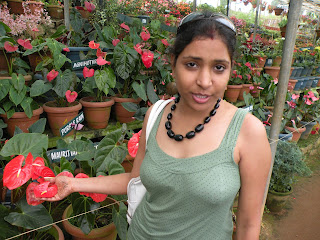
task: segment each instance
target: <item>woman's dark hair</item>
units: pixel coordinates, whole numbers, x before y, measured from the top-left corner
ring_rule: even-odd
[[[213,39],[218,37],[226,44],[231,61],[232,62],[235,50],[236,44],[236,33],[228,27],[218,21],[214,18],[209,18],[213,14],[210,12],[203,12],[204,17],[181,24],[184,28],[177,33],[174,45],[171,47],[170,52],[175,56],[173,65],[175,65],[178,57],[185,48],[186,46],[190,44],[193,40],[201,38],[209,38]]]

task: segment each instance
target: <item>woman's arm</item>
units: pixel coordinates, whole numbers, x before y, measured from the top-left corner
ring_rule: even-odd
[[[241,186],[239,194],[239,198],[237,216],[237,225],[236,232],[237,240],[258,240],[260,231],[261,221],[262,206],[264,202],[264,192],[266,187],[268,175],[271,163],[271,151],[264,126],[257,118],[250,114],[248,114],[245,119],[238,139],[240,159],[239,165],[241,181]]]
[[[47,178],[46,180],[56,184],[58,188],[58,193],[54,197],[50,198],[41,198],[41,200],[50,201],[58,201],[66,197],[74,192],[82,192],[99,193],[115,195],[127,194],[127,185],[131,178],[136,177],[140,175],[140,167],[143,160],[145,154],[146,140],[146,131],[147,121],[152,107],[150,107],[146,113],[145,120],[143,124],[142,131],[140,138],[138,151],[134,161],[133,168],[131,173],[124,173],[120,174],[101,177],[81,178],[71,178],[64,176],[59,176],[55,178]]]

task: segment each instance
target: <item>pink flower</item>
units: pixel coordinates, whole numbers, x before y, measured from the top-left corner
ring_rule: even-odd
[[[71,103],[75,101],[78,95],[78,93],[74,91],[72,93],[71,90],[67,90],[65,94],[66,98],[69,103]]]
[[[150,34],[146,28],[144,32],[143,30],[140,34],[141,37],[143,41],[147,41],[150,37]]]
[[[100,56],[99,58],[98,56],[97,63],[99,66],[103,66],[103,65],[107,64],[107,61],[103,58]]]
[[[32,29],[32,31],[37,32],[39,32],[39,29],[35,27]]]
[[[154,57],[154,55],[150,50],[147,50],[143,51],[143,53],[141,59],[142,57],[142,61],[146,68],[150,68],[152,66],[152,62]]]
[[[133,135],[128,142],[128,150],[129,154],[133,157],[137,157],[136,156],[139,146],[139,142],[141,134],[141,130],[137,133],[133,134]]]
[[[115,46],[121,41],[118,39],[113,39],[112,42],[113,46]]]
[[[47,75],[47,80],[50,82],[56,78],[58,76],[59,72],[54,70],[53,68]]]
[[[7,52],[15,52],[18,48],[18,46],[17,46],[12,43],[8,41],[7,40],[4,44],[4,47]]]
[[[254,89],[254,86],[250,86],[249,89],[252,90]]]
[[[142,51],[141,46],[142,48],[141,43],[140,45],[139,43],[135,45],[134,48],[140,55],[142,55]]]
[[[237,71],[235,70],[234,69],[232,73],[235,75],[237,75]]]
[[[310,99],[306,99],[305,102],[305,104],[310,105],[314,104],[312,103],[314,102],[310,101]]]
[[[169,44],[167,40],[165,39],[161,39],[161,41],[165,46],[169,46]]]
[[[90,69],[86,67],[84,67],[83,70],[83,74],[84,78],[90,77],[94,76],[94,69]]]
[[[163,81],[160,83],[163,85],[165,85],[165,82]]]
[[[274,84],[277,84],[278,82],[278,78],[276,78],[273,80]]]
[[[130,30],[129,26],[128,26],[124,23],[120,24],[120,27],[126,30],[126,32],[130,32]]]
[[[85,7],[90,13],[95,9],[95,5],[93,3],[85,1],[84,5],[85,3]]]
[[[99,48],[98,47],[96,54],[97,57],[100,57],[105,58],[107,54],[106,52],[101,52],[103,51]]]
[[[22,40],[24,39],[18,39],[17,42],[26,49],[32,49],[33,48],[29,40],[28,39]]]
[[[70,49],[67,47],[62,49],[64,50],[62,51],[69,52],[70,52]]]
[[[292,101],[289,102],[288,100],[287,103],[290,107],[294,109],[296,107],[296,103]]]
[[[252,69],[252,67],[250,62],[246,62],[245,64],[251,71]]]
[[[78,131],[81,130],[84,126],[84,125],[79,123],[77,124],[72,123],[71,126],[72,127],[76,130]]]
[[[258,85],[257,89],[261,90],[265,89],[263,88],[259,86]]]
[[[243,78],[242,75],[237,75],[238,78],[242,79]]]
[[[100,45],[99,43],[95,43],[93,39],[92,41],[89,42],[89,47],[92,49],[98,49]]]
[[[299,99],[300,95],[298,94],[292,94],[291,98],[294,100],[297,99]]]

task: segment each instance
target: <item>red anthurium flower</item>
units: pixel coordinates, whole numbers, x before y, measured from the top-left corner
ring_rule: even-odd
[[[83,173],[80,173],[76,175],[75,178],[89,178],[89,176]],[[79,192],[79,194],[84,195],[90,197],[91,195],[91,193],[83,192]]]
[[[90,69],[86,67],[84,67],[83,70],[83,74],[84,78],[90,77],[94,76],[94,69]]]
[[[90,13],[95,9],[95,5],[93,3],[85,1],[85,7]]]
[[[74,7],[78,10],[85,10],[84,7],[80,6],[76,6]]]
[[[66,47],[62,49],[64,50],[62,51],[69,52],[70,52],[70,49],[67,47]]]
[[[105,59],[100,56],[99,58],[98,56],[97,63],[100,67],[101,66],[102,66],[108,63]]]
[[[141,134],[141,130],[137,133],[133,134],[133,135],[128,142],[128,151],[131,156],[134,157],[136,156],[139,146],[139,142]]]
[[[95,193],[91,193],[90,197],[94,200],[93,201],[97,202],[101,202],[105,200],[108,195],[106,194]],[[97,176],[100,177],[104,177],[101,175]]]
[[[115,46],[121,41],[118,39],[113,39],[112,42],[113,46]]]
[[[134,48],[141,56],[142,54],[142,50],[141,46],[142,48],[141,43],[140,45],[139,43],[135,45]]]
[[[20,155],[11,160],[5,167],[3,175],[3,186],[5,186],[9,189],[12,190],[17,188],[21,186],[25,183],[31,178],[32,172],[32,165],[33,157],[31,153],[30,152],[26,158],[22,155]],[[25,162],[24,167],[22,167],[22,163],[25,158]]]
[[[96,56],[99,57],[105,58],[107,54],[106,52],[102,52],[102,51],[99,47],[97,50]]]
[[[146,68],[150,68],[152,66],[152,62],[154,57],[154,54],[149,50],[145,50],[147,51],[143,51],[142,57],[142,61]]]
[[[7,40],[4,44],[4,47],[7,52],[15,52],[18,48],[18,46],[17,46],[12,43],[8,41]]]
[[[41,166],[37,167],[33,166],[33,169],[32,180],[36,180],[41,183],[45,182],[44,177],[55,177],[55,175],[54,173],[49,167],[45,166]]]
[[[144,32],[143,30],[140,34],[141,37],[143,41],[147,41],[150,37],[150,34],[146,28]]]
[[[43,200],[37,200],[35,196],[34,191],[35,187],[36,187],[40,184],[36,182],[33,182],[29,184],[26,190],[26,199],[28,204],[34,206],[38,205],[44,202]]]
[[[57,176],[65,176],[73,178],[74,177],[72,173],[68,171],[62,171],[64,172],[60,172]]]
[[[161,39],[161,41],[165,46],[169,46],[169,44],[167,40],[165,39]]]
[[[58,76],[59,72],[54,70],[54,69],[50,71],[47,75],[47,80],[50,82],[56,78]]]
[[[52,184],[49,182],[44,182],[38,185],[34,188],[34,193],[35,197],[39,198],[43,197],[48,198],[52,197],[56,195],[58,191],[57,185],[53,184]]]
[[[78,95],[79,94],[75,91],[67,90],[65,94],[66,98],[69,103],[71,103],[75,101]]]
[[[33,48],[29,40],[28,39],[22,40],[24,39],[18,39],[17,42],[26,49],[32,49]]]
[[[123,23],[119,26],[122,28],[126,30],[126,32],[130,32],[130,30],[129,26],[128,26],[124,23]]]
[[[100,45],[99,43],[95,43],[93,39],[92,41],[89,42],[89,47],[92,49],[98,49]]]

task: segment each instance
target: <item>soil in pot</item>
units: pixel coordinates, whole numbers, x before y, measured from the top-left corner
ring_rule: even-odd
[[[108,125],[110,114],[111,108],[114,103],[114,100],[106,97],[104,102],[95,102],[95,98],[93,97],[85,97],[80,99],[80,103],[82,104],[85,118],[89,128],[94,129],[99,129],[106,128]]]

